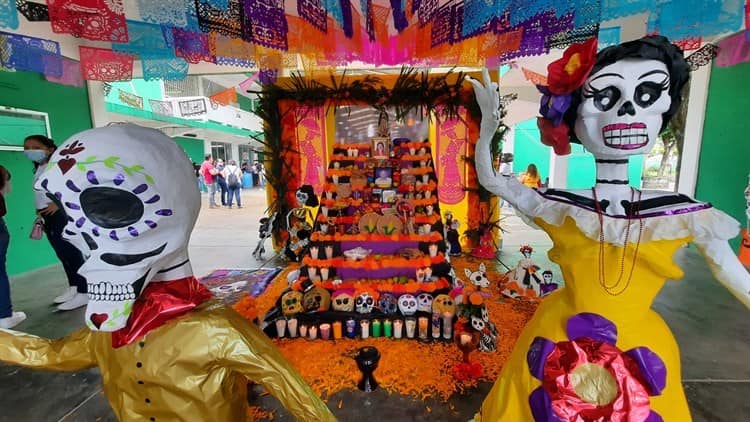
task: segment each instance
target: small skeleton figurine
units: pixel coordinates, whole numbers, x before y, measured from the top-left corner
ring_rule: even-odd
[[[287,258],[293,261],[300,261],[304,255],[309,245],[309,239],[312,231],[313,217],[313,213],[309,207],[317,207],[319,203],[311,185],[303,185],[296,191],[297,208],[292,209],[287,215],[287,228],[289,235],[284,251]]]
[[[270,217],[264,217],[260,219],[259,236],[258,244],[252,254],[253,257],[257,260],[264,260],[263,255],[265,252],[265,241],[272,236],[273,228],[276,219],[277,213],[273,213]]]
[[[449,256],[459,256],[462,254],[462,250],[461,245],[459,239],[459,234],[458,229],[460,225],[459,221],[453,218],[453,214],[450,212],[446,212],[445,231],[446,229],[445,238],[449,246]]]
[[[518,264],[514,273],[514,280],[524,287],[538,290],[538,286],[542,283],[536,272],[541,268],[531,259],[531,255],[533,252],[533,247],[525,245],[518,250],[523,254],[524,258],[518,262]]]

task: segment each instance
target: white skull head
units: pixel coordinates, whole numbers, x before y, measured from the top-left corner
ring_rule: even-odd
[[[404,294],[399,297],[398,302],[398,307],[401,313],[406,316],[414,315],[418,308],[417,299],[413,295],[409,294]]]
[[[418,303],[417,308],[418,311],[427,312],[431,312],[432,308],[433,296],[428,293],[422,293],[417,296]]]
[[[471,324],[474,329],[480,332],[484,330],[485,326],[485,321],[482,319],[472,314],[471,319]]]
[[[482,288],[486,288],[490,286],[490,282],[486,274],[486,268],[484,263],[481,263],[478,270],[473,272],[468,269],[465,269],[465,274],[469,279],[470,283],[478,287]]]
[[[369,314],[373,310],[375,303],[374,297],[366,292],[359,295],[356,299],[355,305],[357,313],[364,314]]]
[[[86,312],[86,324],[92,330],[115,331],[126,325],[133,303],[148,283],[192,276],[187,250],[188,240],[200,209],[200,194],[196,188],[194,171],[186,155],[173,140],[160,131],[129,124],[123,124],[84,131],[71,137],[52,155],[46,169],[37,180],[35,187],[57,198],[70,218],[62,236],[80,249],[87,258],[79,273],[87,279],[89,300]]]
[[[589,75],[581,90],[582,100],[578,108],[574,129],[583,146],[599,159],[622,158],[627,156],[646,153],[652,148],[661,129],[663,121],[663,114],[669,110],[672,102],[669,92],[670,78],[666,65],[661,61],[649,59],[626,58],[605,66]]]
[[[544,271],[542,275],[544,282],[548,284],[553,282],[553,275],[551,271]]]
[[[297,190],[295,194],[296,199],[298,203],[298,207],[300,207],[304,206],[307,202],[309,198],[307,193],[301,190]]]

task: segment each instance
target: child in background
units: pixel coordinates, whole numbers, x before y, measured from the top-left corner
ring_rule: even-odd
[[[5,167],[0,166],[0,328],[9,329],[17,325],[26,319],[25,313],[21,312],[13,312],[10,297],[10,285],[6,265],[6,260],[10,237],[4,219],[7,210],[4,198],[6,194],[10,193],[11,188],[10,181],[11,175]]]

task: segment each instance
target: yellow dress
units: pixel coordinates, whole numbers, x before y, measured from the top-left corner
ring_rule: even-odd
[[[692,238],[686,237],[666,240],[648,239],[640,243],[634,258],[638,230],[627,245],[623,279],[617,291],[623,288],[634,259],[635,263],[630,284],[617,296],[610,295],[600,284],[598,270],[599,266],[600,242],[585,234],[571,217],[562,217],[560,225],[552,225],[539,218],[533,220],[551,236],[555,246],[549,251],[549,258],[560,265],[566,284],[564,288],[553,293],[544,300],[518,339],[514,349],[498,380],[485,400],[475,421],[498,421],[519,422],[534,421],[529,404],[530,393],[542,385],[540,380],[532,376],[527,361],[527,353],[536,336],[540,336],[555,342],[567,341],[566,323],[570,317],[583,312],[599,314],[616,325],[617,331],[616,347],[622,351],[641,346],[649,347],[666,365],[666,386],[659,396],[650,397],[650,408],[667,421],[685,422],[691,419],[681,382],[679,351],[672,333],[660,316],[649,308],[666,279],[680,279],[684,273],[673,263],[673,254]],[[604,243],[605,280],[610,285],[614,284],[620,272],[623,247],[608,243]],[[599,223],[592,212],[597,231]],[[637,226],[637,220],[633,220],[633,226]]]
[[[133,343],[117,348],[112,347],[111,333],[93,331],[83,328],[60,340],[49,340],[8,330],[0,330],[0,361],[35,368],[53,370],[78,370],[95,366],[100,367],[105,394],[120,421],[247,421],[246,378],[261,384],[284,405],[286,409],[300,421],[336,421],[335,417],[261,331],[237,313],[216,301],[208,301],[194,310],[151,331]]]

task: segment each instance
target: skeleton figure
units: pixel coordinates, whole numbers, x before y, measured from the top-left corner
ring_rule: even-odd
[[[629,160],[631,156],[648,153],[680,107],[682,89],[689,77],[689,69],[681,50],[662,36],[649,36],[597,51],[596,40],[573,46],[549,66],[550,72],[538,122],[543,141],[562,155],[571,149],[567,142],[579,142],[595,157],[597,182],[590,189],[568,190],[550,188],[530,189],[515,179],[495,172],[492,167],[491,140],[501,120],[499,85],[490,81],[488,72],[484,71],[484,83],[472,80],[477,101],[482,112],[481,128],[475,156],[478,180],[483,187],[506,200],[525,218],[549,233],[555,244],[550,255],[563,269],[567,284],[564,294],[549,295],[540,311],[526,324],[513,353],[481,409],[481,421],[533,419],[530,407],[517,405],[530,399],[531,389],[517,387],[535,384],[525,357],[533,338],[566,338],[565,326],[570,315],[594,315],[607,321],[617,321],[618,335],[661,358],[660,367],[659,375],[659,400],[653,400],[647,409],[663,420],[690,420],[691,416],[681,386],[679,352],[672,334],[662,319],[650,310],[653,299],[665,281],[682,273],[671,256],[690,240],[705,257],[715,277],[724,284],[745,304],[750,306],[750,275],[738,261],[727,241],[738,234],[739,224],[724,213],[684,195],[661,191],[634,189],[639,181],[629,179]],[[580,417],[576,410],[563,403],[558,411],[570,418]],[[627,412],[615,416],[620,419],[637,417]],[[604,419],[616,418],[609,411],[598,416]],[[596,258],[582,262],[581,256],[588,254]],[[539,393],[540,402],[550,398]],[[554,419],[557,415],[547,414],[544,418]]]
[[[331,413],[256,326],[218,301],[210,300],[210,292],[194,279],[187,252],[188,240],[200,208],[200,197],[189,160],[174,141],[159,131],[128,124],[93,129],[75,135],[53,154],[37,182],[37,187],[56,197],[70,217],[63,236],[89,256],[79,271],[88,281],[90,298],[85,316],[86,326],[67,337],[53,341],[7,330],[0,330],[0,362],[59,370],[77,370],[97,366],[101,370],[105,392],[119,420],[128,421],[184,419],[186,408],[195,420],[246,420],[247,404],[245,384],[236,380],[246,377],[265,386],[300,420],[335,420]]]
[[[304,185],[296,191],[295,196],[297,203],[297,208],[292,209],[287,215],[286,219],[289,237],[285,246],[284,252],[286,257],[293,261],[300,261],[307,250],[310,241],[309,239],[312,231],[313,217],[312,207],[317,207],[319,203],[318,199],[310,185]]]
[[[265,241],[272,236],[273,228],[278,213],[274,213],[269,217],[264,217],[260,219],[259,235],[259,239],[255,249],[251,255],[257,260],[264,260],[263,255],[265,252]]]
[[[398,307],[400,311],[403,315],[408,316],[414,315],[417,311],[418,307],[417,299],[413,295],[409,294],[402,294],[398,299]]]

